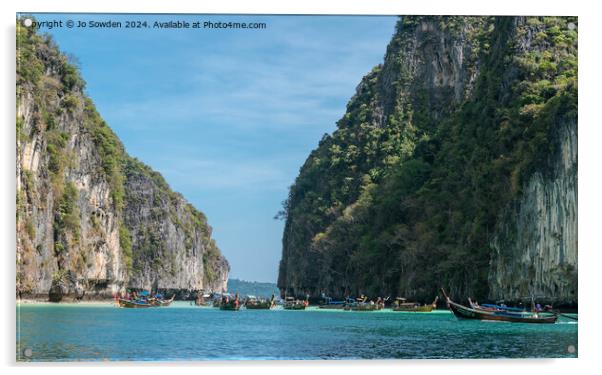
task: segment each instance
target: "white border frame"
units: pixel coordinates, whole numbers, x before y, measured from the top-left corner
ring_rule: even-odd
[[[601,58],[598,46],[601,35],[600,17],[592,2],[582,3],[555,0],[541,1],[507,0],[500,2],[461,0],[431,0],[427,2],[383,0],[313,1],[238,0],[193,2],[189,0],[173,0],[153,3],[116,0],[70,3],[64,0],[24,0],[17,4],[2,1],[2,68],[3,86],[0,92],[3,121],[0,152],[2,207],[0,218],[0,237],[2,241],[2,308],[0,312],[5,334],[1,343],[1,363],[10,372],[35,373],[43,368],[44,372],[67,374],[85,371],[91,375],[118,371],[133,371],[132,367],[143,367],[143,371],[156,374],[170,370],[165,367],[174,367],[173,371],[181,371],[190,366],[200,367],[207,371],[245,372],[265,374],[285,373],[289,374],[342,371],[347,373],[432,371],[459,374],[468,371],[485,372],[489,374],[523,371],[545,374],[587,372],[597,366],[600,326],[594,313],[600,309],[600,294],[596,287],[601,277],[596,277],[602,265],[597,234],[601,204],[600,195],[601,181],[599,165],[602,133],[596,119],[600,116],[595,110],[602,85],[598,72]],[[15,236],[15,45],[15,12],[117,12],[150,13],[325,14],[370,14],[525,15],[579,15],[579,150],[579,242],[581,250],[579,266],[579,293],[582,297],[579,336],[579,359],[535,360],[413,360],[339,361],[276,361],[141,363],[119,363],[19,364],[15,363]]]

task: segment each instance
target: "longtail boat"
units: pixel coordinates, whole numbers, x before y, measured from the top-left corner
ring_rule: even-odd
[[[355,299],[357,300],[345,305],[344,310],[349,311],[374,311],[381,310],[384,306],[384,301],[379,297],[376,303],[372,301],[367,302],[367,297],[362,296],[362,297]]]
[[[199,294],[195,300],[195,305],[198,306],[211,306],[214,302],[210,301],[211,295],[207,294]]]
[[[393,311],[400,312],[430,312],[437,307],[436,306],[438,299],[437,295],[434,300],[431,304],[420,305],[419,303],[413,302],[406,302],[406,298],[397,298],[395,304],[392,309]]]
[[[230,293],[214,293],[212,296],[212,306],[218,308],[220,307],[223,301],[228,300],[234,298]]]
[[[133,300],[121,299],[121,297],[118,301],[119,305],[119,307],[126,308],[147,308],[154,307],[154,306],[146,301],[142,300]]]
[[[309,305],[308,298],[308,297],[303,301],[296,299],[293,297],[286,297],[284,302],[283,307],[286,310],[305,310],[305,308]]]
[[[552,315],[546,315],[535,312],[524,312],[492,311],[477,309],[461,305],[452,301],[447,295],[444,289],[442,287],[440,292],[444,295],[448,307],[457,318],[464,319],[513,322],[520,323],[555,323],[558,317],[556,314]]]
[[[474,302],[468,297],[469,306],[474,309],[478,310],[489,311],[504,311],[510,313],[514,313],[518,314],[523,313],[527,313],[526,307],[519,308],[515,307],[509,307],[504,305],[484,304],[480,305],[476,302]]]
[[[175,298],[175,293],[169,300],[158,299],[158,298],[152,299],[148,302],[153,306],[156,307],[166,307],[170,305],[173,301]]]
[[[239,310],[241,305],[239,300],[239,296],[238,293],[237,293],[234,299],[230,299],[226,296],[222,297],[222,300],[219,307],[221,309],[219,310],[235,311]]]
[[[327,297],[324,302],[319,305],[318,308],[321,309],[344,309],[346,302],[344,301],[336,301],[329,297]]]
[[[374,311],[379,310],[377,305],[375,304],[368,303],[364,302],[358,302],[351,304],[345,308],[345,310],[358,311]]]
[[[250,309],[261,309],[268,310],[275,306],[275,297],[273,294],[270,300],[260,299],[259,299],[254,296],[249,296],[245,302],[245,308]]]

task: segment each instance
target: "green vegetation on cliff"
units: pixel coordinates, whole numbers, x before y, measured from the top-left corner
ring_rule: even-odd
[[[92,100],[84,93],[85,83],[73,62],[61,53],[50,36],[42,35],[18,22],[17,27],[17,229],[17,292],[21,294],[44,295],[50,291],[56,301],[64,294],[74,295],[86,290],[92,293],[112,293],[123,287],[148,288],[167,288],[173,290],[225,289],[228,270],[228,264],[211,238],[211,229],[205,216],[171,188],[160,174],[127,154],[120,140],[98,113]]]
[[[285,225],[279,287],[293,293],[319,295],[322,291],[338,296],[363,293],[371,295],[400,295],[430,300],[439,286],[446,285],[459,294],[487,298],[491,238],[500,210],[520,194],[522,186],[535,171],[545,171],[550,155],[555,153],[554,132],[559,123],[577,120],[577,19],[567,17],[407,17],[400,19],[383,65],[377,67],[362,80],[335,132],[323,138],[304,164],[284,204]]]

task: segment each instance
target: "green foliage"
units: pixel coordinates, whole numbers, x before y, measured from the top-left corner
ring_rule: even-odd
[[[118,138],[100,116],[91,100],[87,98],[85,98],[84,113],[86,117],[85,126],[90,132],[93,139],[102,162],[102,171],[110,185],[111,189],[111,196],[113,203],[117,210],[122,210],[124,203],[124,196],[125,194],[123,185],[124,179],[123,165],[125,162],[125,152],[123,146]]]
[[[31,192],[34,188],[34,179],[33,172],[30,170],[24,170],[22,171],[23,181],[23,187],[26,192]]]
[[[53,130],[46,133],[46,151],[48,155],[48,168],[51,174],[55,176],[62,176],[64,170],[67,162],[67,158],[65,150],[68,139],[68,134],[57,130]]]
[[[60,255],[61,254],[65,252],[65,247],[62,242],[58,241],[57,240],[54,244],[54,247],[55,253]]]
[[[187,252],[200,251],[196,246],[202,245],[205,249],[203,256],[203,264],[206,283],[216,279],[215,268],[221,258],[221,254],[215,243],[211,238],[211,229],[204,214],[185,201],[181,195],[171,189],[161,174],[155,171],[135,158],[127,157],[124,161],[124,174],[134,181],[143,181],[153,187],[147,191],[149,203],[152,204],[151,215],[156,222],[170,221],[180,231],[184,233],[184,245]],[[178,272],[177,264],[169,259],[166,262],[165,257],[171,257],[174,253],[167,253],[168,247],[163,238],[151,227],[138,228],[136,232],[137,244],[134,252],[133,267],[133,272],[142,272],[145,264],[150,264],[156,269],[167,267],[166,271],[174,274]],[[131,196],[127,190],[126,199],[131,205],[148,204],[141,201],[139,196]],[[200,234],[201,243],[197,242]]]
[[[126,226],[122,222],[119,227],[119,240],[120,246],[124,260],[124,263],[129,271],[131,271],[133,266],[132,240],[130,233]]]
[[[130,272],[141,272],[149,268],[170,272],[174,277],[181,268],[176,262],[175,253],[156,226],[170,222],[184,233],[184,245],[189,253],[206,250],[205,265],[207,278],[214,280],[218,262],[222,261],[220,252],[211,236],[211,229],[204,214],[185,201],[181,195],[171,190],[164,178],[157,172],[127,155],[121,142],[101,117],[92,102],[83,92],[85,84],[73,60],[60,53],[51,37],[38,35],[33,28],[24,28],[20,24],[17,28],[17,102],[31,98],[33,111],[28,118],[31,134],[26,134],[23,116],[16,117],[16,127],[18,140],[23,143],[30,142],[33,133],[45,148],[41,166],[46,164],[51,184],[46,184],[46,170],[40,171],[41,182],[34,186],[32,173],[24,170],[22,176],[23,189],[17,192],[17,221],[25,217],[29,195],[34,193],[54,198],[53,240],[55,256],[62,260],[69,260],[69,266],[79,271],[84,270],[90,260],[86,255],[89,248],[82,246],[78,248],[81,232],[80,226],[79,193],[75,185],[67,180],[78,161],[69,146],[69,140],[74,130],[86,141],[88,136],[94,143],[92,150],[99,163],[93,162],[91,166],[98,166],[97,170],[92,172],[94,180],[105,180],[110,186],[110,197],[119,221],[119,243],[125,265]],[[128,212],[124,210],[126,202],[131,205],[150,204],[151,220],[140,219],[144,227],[133,228],[126,226]],[[152,193],[145,202],[146,196],[138,191],[126,196],[124,185],[127,177],[150,181]],[[89,217],[93,236],[104,236],[99,218],[94,212]],[[17,223],[31,237],[35,236],[35,227],[31,220]],[[130,231],[136,235],[135,242]]]
[[[65,61],[62,67],[62,75],[61,80],[66,90],[67,91],[71,91],[83,88],[84,84],[83,80],[82,80],[76,67],[72,65]]]
[[[36,235],[36,230],[33,222],[31,218],[29,218],[26,220],[25,227],[26,232],[31,240],[34,240]]]
[[[58,235],[60,235],[66,232],[70,232],[73,236],[74,241],[79,241],[80,231],[80,214],[78,200],[79,202],[79,193],[77,188],[71,180],[65,184],[65,187],[63,193],[58,205],[57,215],[55,215],[55,219],[54,228]]]
[[[217,261],[220,256],[220,252],[214,240],[212,238],[206,248],[206,251],[203,255],[203,260],[204,278],[206,282],[210,283],[216,280],[217,276],[214,270]]]
[[[37,56],[37,45],[42,42],[42,38],[36,34],[34,28],[24,27],[19,21],[17,24],[16,40],[17,52],[17,85],[28,84],[37,85],[43,74],[43,64]]]
[[[53,273],[52,278],[53,284],[58,284],[62,283],[67,275],[67,271],[62,269],[60,269]]]
[[[63,173],[69,159],[65,147],[69,136],[60,130],[55,116],[60,114],[63,110],[72,111],[83,104],[84,110],[84,125],[91,135],[99,152],[102,165],[102,172],[111,186],[111,197],[115,206],[119,211],[123,206],[123,178],[122,167],[124,152],[122,144],[100,116],[91,100],[87,98],[81,103],[82,91],[85,85],[76,66],[70,63],[66,57],[61,54],[51,38],[44,38],[36,34],[33,28],[25,28],[19,25],[17,29],[18,61],[17,73],[19,90],[28,85],[37,83],[43,77],[44,63],[58,71],[61,87],[53,88],[40,87],[36,92],[36,99],[39,105],[44,126],[40,130],[45,130],[46,148],[49,159],[48,166],[53,179],[55,188],[60,188]],[[57,96],[61,98],[60,107],[54,109],[46,108],[48,102],[42,99],[47,96]],[[18,133],[22,127],[22,121],[17,120],[17,127]]]
[[[69,110],[67,111],[71,111],[74,109],[78,106],[80,102],[78,98],[75,95],[71,94],[66,94],[63,99],[62,103],[65,109]]]
[[[388,50],[387,60],[397,71],[396,89],[385,97],[379,88],[380,68],[365,77],[332,136],[325,136],[304,164],[284,204],[285,229],[283,238],[285,259],[281,265],[280,286],[287,286],[286,273],[290,272],[296,288],[312,291],[328,290],[333,295],[368,293],[374,296],[399,294],[429,300],[442,284],[462,294],[486,299],[490,250],[489,245],[500,211],[519,195],[522,187],[535,171],[546,171],[550,156],[555,154],[554,132],[559,123],[575,122],[577,114],[577,78],[576,19],[564,17],[529,17],[523,24],[510,17],[470,19],[472,27],[466,36],[478,51],[480,71],[470,98],[454,108],[447,98],[454,94],[442,92],[435,102],[422,82],[413,82],[405,70],[405,40],[413,37],[415,28],[428,30],[429,24],[459,33],[466,24],[451,17],[403,17]],[[376,126],[372,102],[389,102],[395,98],[385,127]],[[533,35],[533,47],[525,51],[517,48],[517,39]]]

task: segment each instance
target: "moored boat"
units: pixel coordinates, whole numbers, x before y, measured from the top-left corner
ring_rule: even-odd
[[[447,295],[444,289],[441,287],[441,292],[444,296],[448,307],[457,318],[464,319],[482,320],[489,321],[498,321],[522,323],[555,323],[558,317],[557,314],[544,314],[537,312],[519,312],[497,311],[493,311],[478,309],[461,305],[452,301]]]
[[[119,307],[126,308],[147,308],[154,307],[153,305],[144,300],[135,300],[121,299],[122,298],[118,299]]]
[[[120,307],[129,308],[143,308],[154,307],[167,306],[174,300],[175,294],[169,301],[164,301],[162,295],[152,296],[150,292],[146,291],[139,291],[141,292],[132,291],[131,294],[126,292],[126,295],[120,298],[115,296],[117,305]]]
[[[233,298],[233,296],[229,293],[214,293],[212,296],[212,306],[218,308],[219,308],[224,300],[228,299],[228,300]]]
[[[478,310],[487,311],[500,311],[510,313],[519,314],[528,313],[525,307],[509,307],[503,304],[499,305],[495,304],[485,304],[481,305],[476,302],[474,302],[468,297],[469,306],[474,309]]]
[[[353,300],[345,305],[344,310],[349,311],[375,311],[380,310],[384,308],[384,300],[379,297],[376,302],[372,301],[367,301],[368,298],[364,296],[357,298],[354,302]]]
[[[170,306],[170,305],[173,301],[175,298],[175,293],[169,300],[165,300],[158,296],[149,300],[149,302],[152,306],[157,307],[165,307]]]
[[[325,297],[323,304],[322,302],[318,307],[320,309],[344,309],[346,302],[344,301],[336,301],[329,297]]]
[[[309,305],[308,296],[304,301],[296,299],[293,297],[286,297],[282,307],[286,310],[305,310],[305,308]]]
[[[415,302],[406,302],[406,298],[397,298],[393,307],[392,310],[398,312],[430,312],[437,307],[436,306],[438,299],[437,295],[434,300],[431,304],[420,305],[419,303]]]
[[[248,296],[245,302],[245,308],[250,309],[261,309],[268,310],[275,306],[275,297],[273,294],[270,300],[261,299],[254,296]]]
[[[198,306],[212,306],[212,305],[214,301],[211,301],[211,295],[209,294],[201,294],[203,293],[199,294],[195,300],[195,305]]]
[[[230,298],[224,295],[219,306],[220,310],[234,311],[238,311],[239,310],[241,305],[239,300],[239,296],[237,292],[234,299],[230,299]]]

